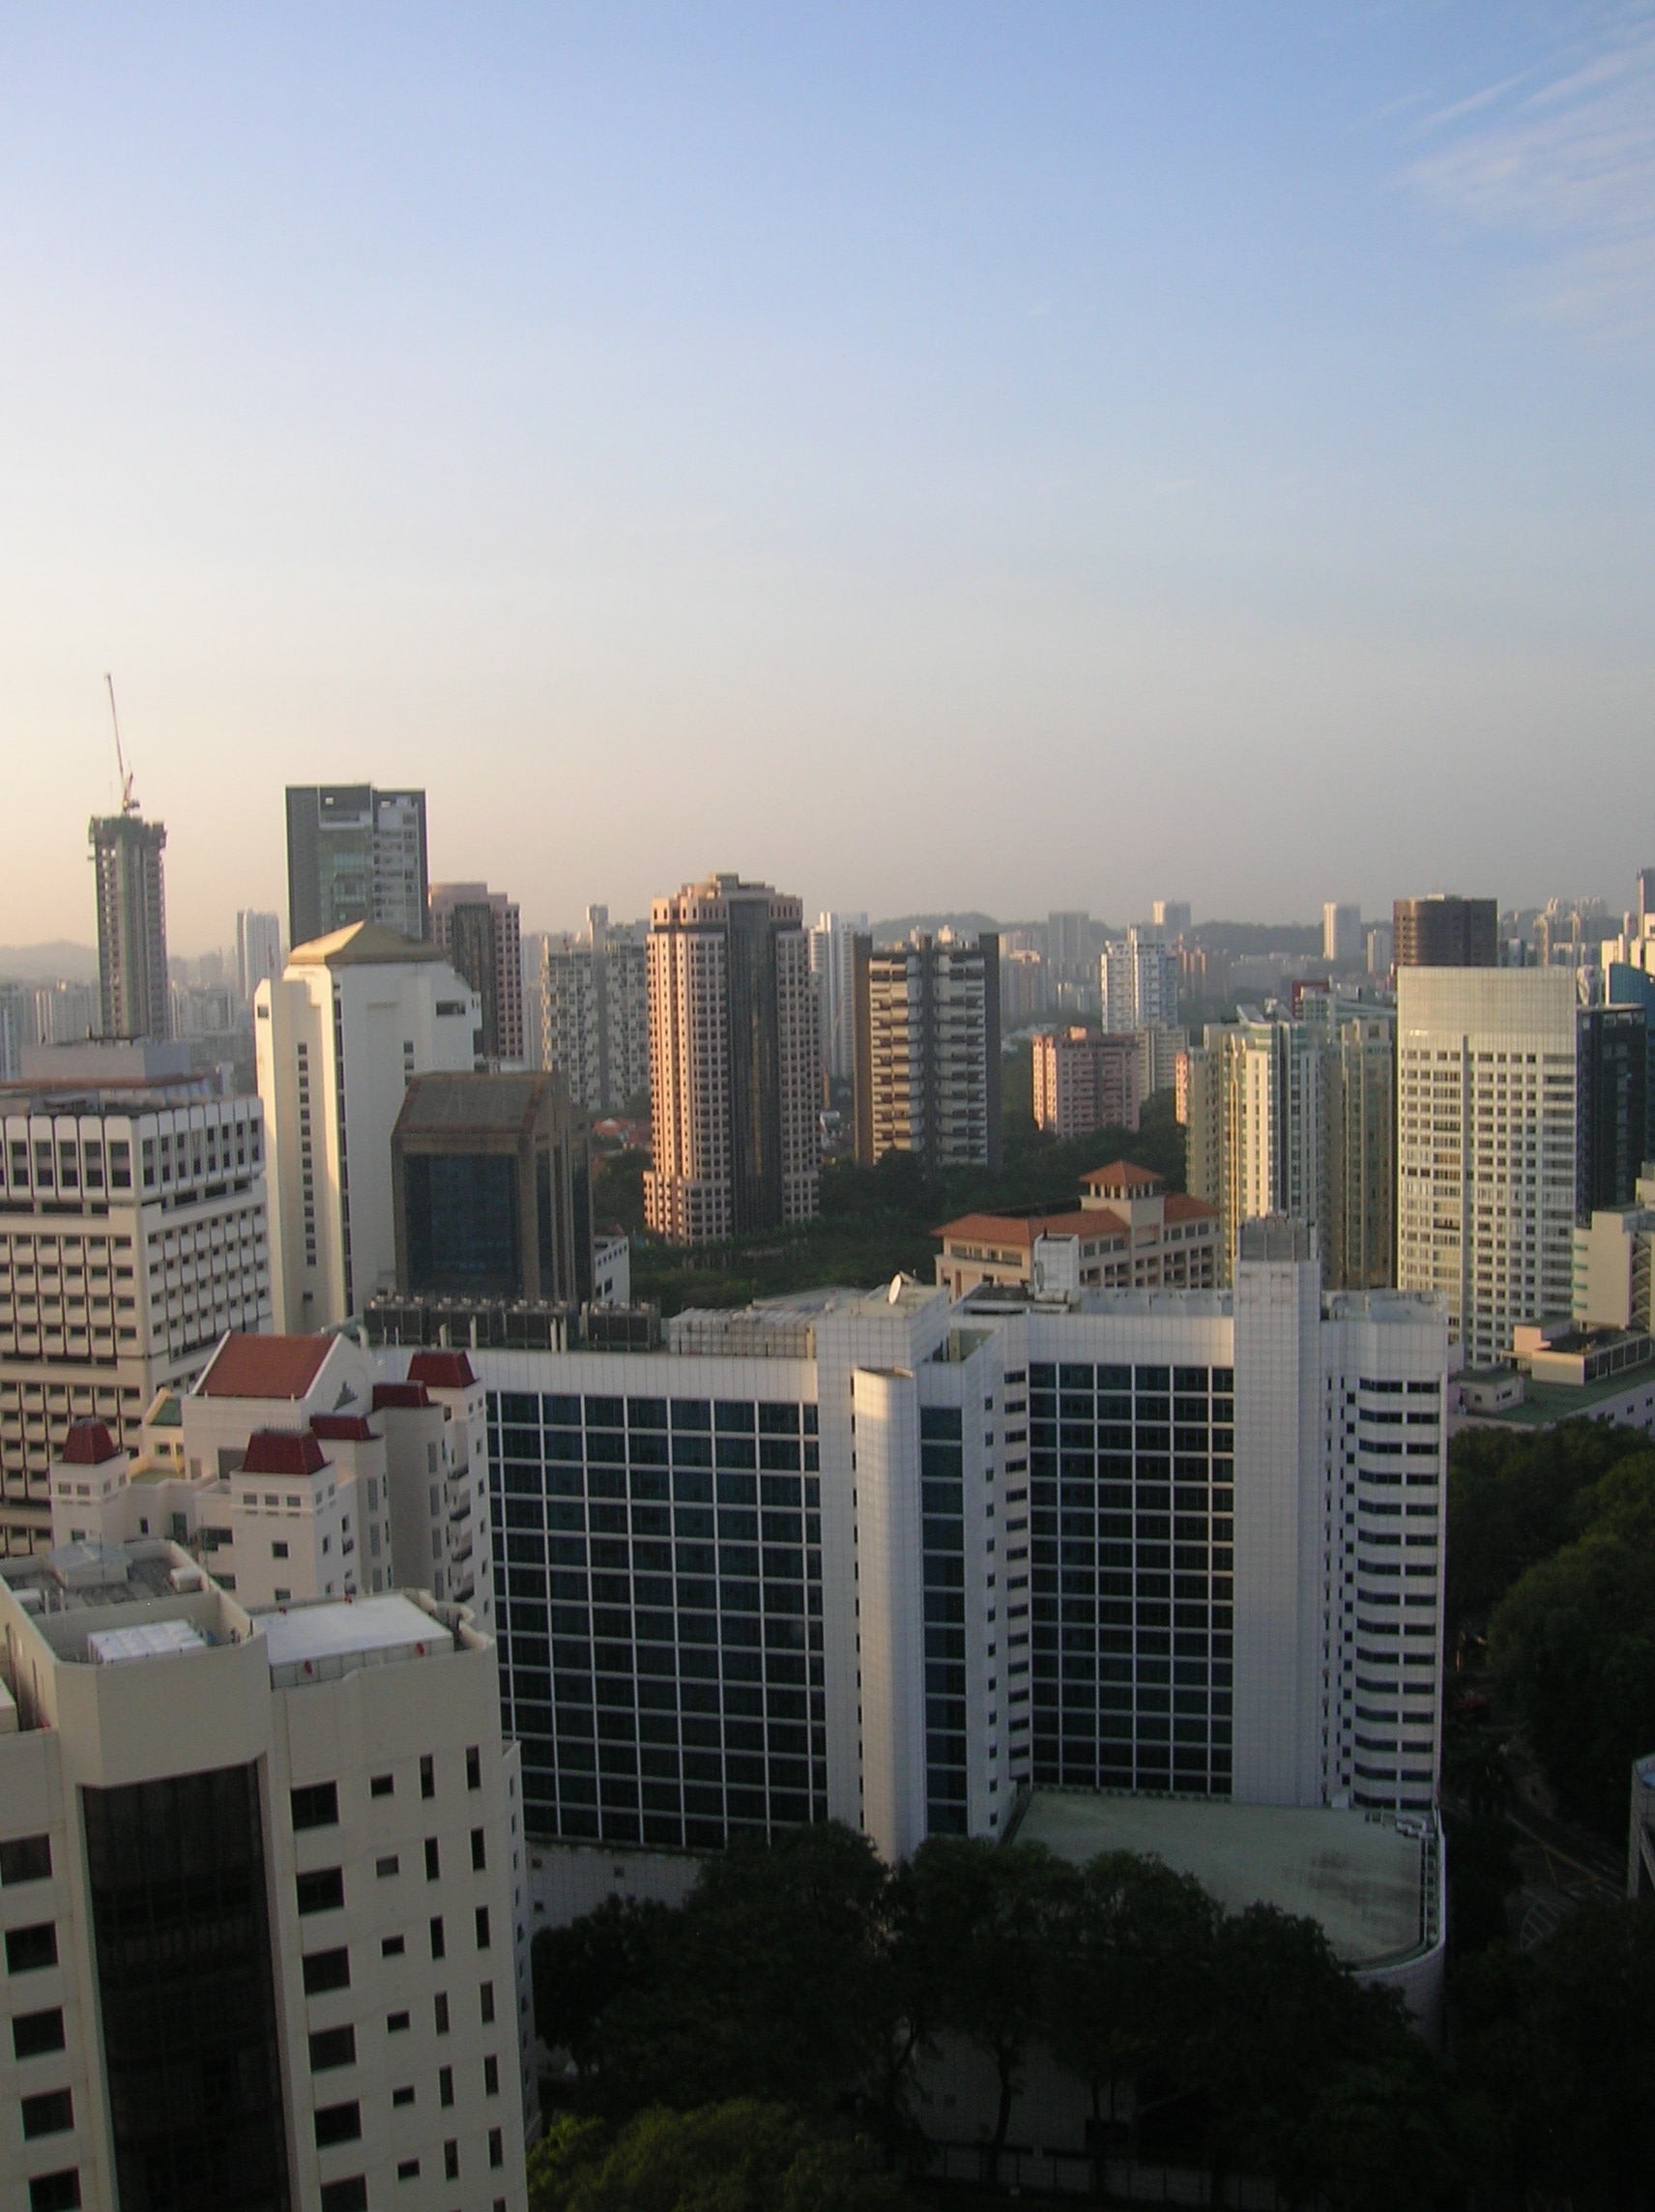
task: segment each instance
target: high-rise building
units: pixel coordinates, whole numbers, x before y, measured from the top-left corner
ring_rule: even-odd
[[[820,1061],[823,1070],[834,1080],[851,1081],[855,1071],[854,938],[868,931],[867,914],[822,912],[810,937],[811,973],[816,985],[820,1027]]]
[[[40,1044],[63,1045],[80,1043],[101,1033],[100,992],[97,985],[62,980],[34,987],[34,1040]]]
[[[957,1304],[941,1288],[813,1294],[744,1312],[689,1314],[668,1323],[669,1349],[634,1353],[481,1351],[471,1355],[488,1393],[491,1526],[523,1531],[494,1562],[506,1731],[521,1741],[530,1834],[589,1842],[715,1848],[737,1834],[838,1817],[862,1828],[888,1858],[906,1856],[927,1834],[996,1836],[1031,1785],[1175,1793],[1249,1804],[1338,1806],[1421,1816],[1429,1827],[1438,1764],[1446,1338],[1440,1301],[1398,1293],[1323,1294],[1294,1224],[1248,1224],[1233,1290],[1076,1291],[1033,1299],[1023,1286],[984,1286]],[[611,1503],[603,1573],[589,1572],[580,1540],[530,1533],[571,1527],[583,1500],[630,1499],[628,1529]],[[547,1696],[561,1638],[593,1655]],[[1377,1700],[1402,1726],[1371,1728],[1355,1709]],[[670,1513],[676,1577],[659,1550]]]
[[[1089,914],[1083,911],[1055,911],[1049,915],[1047,929],[1047,964],[1053,982],[1088,982],[1094,974],[1093,929]]]
[[[646,941],[642,925],[611,925],[607,908],[596,904],[587,909],[587,927],[580,937],[546,936],[542,941],[536,986],[541,1067],[563,1076],[572,1100],[593,1115],[620,1114],[650,1088],[650,1008]]]
[[[260,985],[254,1002],[257,1078],[268,1131],[274,1303],[282,1329],[297,1334],[335,1326],[358,1314],[373,1295],[395,1288],[395,1239],[392,1181],[392,1136],[409,1083],[427,1070],[473,1071],[481,1057],[481,1018],[478,997],[434,946],[375,924],[362,923],[293,949],[281,979]]]
[[[280,976],[283,965],[280,917],[273,913],[240,910],[236,917],[236,985],[244,1004],[250,1005],[259,982]]]
[[[8,2206],[318,2207],[525,2205],[523,2050],[532,2042],[518,1756],[501,1737],[494,1649],[467,1613],[417,1592],[254,1612],[208,1577],[180,1545],[157,1539],[0,1567],[0,1877],[12,1971],[0,1977],[10,2099],[4,2182]]]
[[[582,1303],[591,1298],[593,1239],[587,1125],[551,1074],[427,1074],[415,1076],[405,1094],[392,1138],[396,1289],[400,1295]]]
[[[1388,976],[1394,965],[1394,925],[1390,922],[1369,924],[1365,933],[1367,966],[1369,974],[1377,977]]]
[[[1364,954],[1361,910],[1359,905],[1326,902],[1323,907],[1323,959],[1332,964],[1359,963]]]
[[[1101,1027],[1107,1032],[1118,1033],[1144,1029],[1176,1027],[1178,1008],[1178,961],[1176,949],[1161,939],[1154,929],[1132,926],[1125,939],[1109,941],[1100,956],[1099,970],[1102,1000]]]
[[[100,967],[101,1034],[113,1039],[166,1039],[170,1034],[170,997],[166,949],[163,864],[164,825],[143,821],[134,811],[92,820],[88,828],[95,864]]]
[[[526,1056],[519,908],[503,893],[491,892],[483,884],[446,884],[431,886],[429,936],[479,996],[483,1034],[482,1057],[491,1068],[522,1067]]]
[[[1393,955],[1395,968],[1442,968],[1495,967],[1498,963],[1498,903],[1492,899],[1467,899],[1452,894],[1433,894],[1423,898],[1396,899],[1393,908]]]
[[[421,790],[382,791],[366,786],[286,787],[290,946],[305,945],[359,922],[373,922],[418,942],[428,935],[428,873],[425,793]]]
[[[180,1045],[104,1046],[36,1047],[25,1061],[26,1083],[0,1102],[6,1138],[0,1166],[0,1551],[27,1552],[50,1540],[49,1470],[73,1420],[101,1419],[118,1443],[134,1440],[145,1410],[159,1388],[192,1382],[226,1330],[267,1330],[273,1317],[262,1110],[257,1098],[213,1096],[206,1082],[187,1075],[188,1051]]]
[[[1389,1012],[1316,994],[1305,997],[1306,1019],[1249,1018],[1205,1029],[1203,1042],[1183,1055],[1177,1087],[1179,1116],[1187,1127],[1186,1181],[1190,1193],[1218,1206],[1222,1217],[1223,1280],[1228,1280],[1242,1224],[1264,1213],[1282,1213],[1310,1231],[1330,1288],[1378,1289],[1393,1281],[1394,1210],[1393,1033]]]
[[[20,1079],[24,1052],[36,1042],[35,986],[24,982],[0,981],[0,1082],[10,1083]]]
[[[867,936],[855,940],[856,1054],[855,1097],[857,1159],[871,1166],[891,1150],[917,1153],[929,1174],[950,1166],[976,1165],[999,1169],[1002,1157],[999,939],[986,932],[973,942],[917,934],[907,946],[875,948]]]
[[[1101,1033],[1079,1026],[1036,1033],[1032,1047],[1032,1107],[1036,1126],[1062,1139],[1086,1135],[1101,1128],[1138,1129],[1140,1119],[1140,1054],[1137,1036]]]
[[[1192,925],[1192,909],[1189,901],[1155,900],[1151,906],[1151,923],[1169,943],[1190,935]]]
[[[1600,1005],[1578,1012],[1576,1219],[1584,1224],[1596,1209],[1631,1206],[1646,1155],[1648,1033],[1642,1005]]]
[[[815,1216],[819,1204],[818,1025],[800,901],[730,874],[711,877],[653,902],[648,946],[653,1165],[645,1179],[646,1218],[653,1231],[674,1242],[697,1242],[737,1237]]]
[[[1404,1288],[1437,1291],[1445,1299],[1450,1328],[1470,1366],[1488,1366],[1510,1354],[1513,1325],[1567,1316],[1571,1307],[1577,1161],[1577,990],[1574,973],[1562,968],[1489,971],[1398,965],[1397,1278]]]

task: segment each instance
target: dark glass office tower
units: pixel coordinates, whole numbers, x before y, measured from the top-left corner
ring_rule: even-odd
[[[1577,1075],[1577,1220],[1587,1223],[1594,1209],[1634,1204],[1637,1182],[1646,1152],[1647,1062],[1645,1008],[1640,1005],[1610,1005],[1582,1011],[1579,1018]]]
[[[289,946],[298,946],[360,921],[377,921],[417,942],[429,936],[425,793],[418,790],[380,791],[368,785],[286,788],[289,893]]]

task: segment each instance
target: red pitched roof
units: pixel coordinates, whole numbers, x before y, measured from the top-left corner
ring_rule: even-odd
[[[1130,1192],[1147,1195],[1161,1188],[1165,1179],[1130,1161],[1118,1160],[1083,1175],[1081,1181],[1088,1188],[1120,1192]]]
[[[318,1438],[331,1441],[377,1441],[377,1435],[365,1417],[360,1415],[333,1414],[313,1414],[310,1425],[311,1432]]]
[[[327,1463],[320,1442],[307,1431],[294,1432],[260,1430],[250,1436],[241,1471],[264,1475],[307,1476],[320,1470]]]
[[[373,1410],[377,1412],[385,1408],[428,1408],[431,1402],[422,1382],[376,1382],[373,1391]]]
[[[223,1342],[195,1387],[199,1396],[298,1400],[308,1393],[334,1342],[328,1336],[231,1334]]]
[[[1194,1221],[1204,1219],[1218,1220],[1219,1208],[1210,1203],[1183,1194],[1172,1194],[1165,1200],[1165,1216],[1168,1221]]]
[[[461,1389],[471,1386],[477,1381],[465,1351],[438,1350],[418,1352],[410,1358],[408,1380],[436,1388]]]
[[[105,1423],[94,1420],[73,1423],[69,1430],[62,1455],[62,1464],[80,1466],[100,1465],[119,1455],[120,1447],[115,1443]]]

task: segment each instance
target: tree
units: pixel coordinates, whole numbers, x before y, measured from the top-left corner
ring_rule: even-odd
[[[988,2156],[988,2181],[995,2184],[1016,2094],[1022,2085],[1028,2045],[1045,2026],[1055,1931],[1076,1876],[1042,1848],[1031,1845],[1001,1846],[981,1839],[933,1838],[920,1847],[912,1864],[913,1902],[932,2017],[985,2052],[995,2063],[999,2086],[997,2117]]]
[[[599,2122],[566,2122],[536,2147],[528,2168],[530,2212],[900,2212],[911,2201],[891,2183],[873,2169],[863,2145],[816,2128],[781,2107],[738,2099],[683,2113],[655,2109],[639,2115],[615,2139]]]
[[[1655,1453],[1625,1458],[1577,1501],[1584,1533],[1526,1572],[1501,1601],[1490,1624],[1490,1652],[1498,1681],[1517,1708],[1529,1738],[1564,1806],[1616,1838],[1623,1829],[1630,1762],[1655,1743]]]
[[[590,2071],[597,2059],[599,2026],[606,2011],[624,1991],[644,1986],[653,1976],[670,1933],[670,1914],[663,1905],[611,1898],[568,1926],[537,1932],[531,1953],[537,2032],[549,2047],[566,2049],[582,2074]]]

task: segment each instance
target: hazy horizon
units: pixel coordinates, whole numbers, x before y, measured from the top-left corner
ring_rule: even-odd
[[[819,908],[1140,915],[1160,895],[1236,920],[1312,919],[1331,897],[1381,916],[1394,896],[1452,888],[1526,907],[1558,892],[1625,906],[1655,841],[1635,817],[1655,706],[1651,368],[1655,316],[1655,15],[1649,8],[847,9],[795,15],[755,9],[79,13],[22,5],[0,19],[0,479],[7,502],[0,703],[11,799],[0,944],[94,938],[85,824],[117,797],[103,672],[112,669],[142,809],[166,823],[169,944],[187,955],[230,943],[236,907],[286,910],[281,787],[318,779],[425,786],[433,880],[484,878],[518,899],[526,928],[572,926],[591,901],[620,917],[715,866],[769,879]]]

